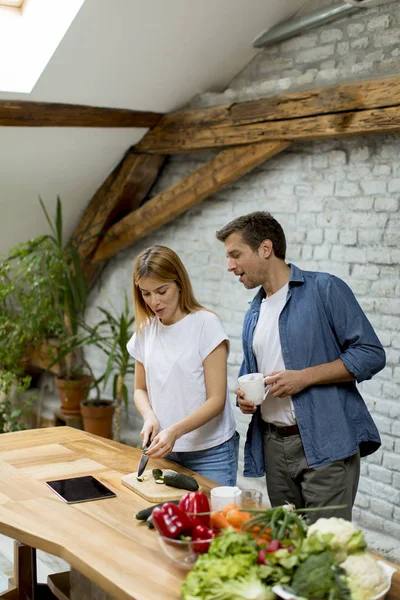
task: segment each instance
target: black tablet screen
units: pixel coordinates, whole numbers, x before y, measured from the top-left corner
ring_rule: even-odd
[[[75,503],[114,497],[117,495],[105,486],[99,481],[92,476],[81,476],[83,477],[78,477],[60,480],[48,481],[45,483],[58,494],[62,499],[68,503]]]

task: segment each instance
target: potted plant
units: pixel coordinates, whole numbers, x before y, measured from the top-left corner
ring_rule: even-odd
[[[104,372],[96,381],[97,386],[103,382],[103,390],[113,374],[113,399],[111,403],[98,398],[85,400],[81,404],[81,413],[83,418],[85,431],[95,432],[92,428],[97,420],[104,418],[112,419],[112,439],[120,441],[122,403],[124,403],[127,411],[128,403],[128,392],[125,381],[127,375],[134,375],[134,364],[128,352],[127,347],[134,321],[134,317],[130,312],[128,300],[125,294],[124,307],[120,313],[114,310],[110,311],[102,307],[98,307],[104,318],[92,328],[87,325],[83,325],[87,332],[91,344],[93,344],[108,356]]]
[[[56,383],[60,393],[62,411],[68,413],[79,413],[81,400],[87,396],[94,377],[84,360],[82,349],[89,341],[88,334],[81,329],[88,296],[88,288],[83,274],[78,252],[75,243],[63,244],[62,204],[58,196],[54,223],[50,217],[43,202],[39,197],[40,204],[51,230],[50,235],[43,235],[17,245],[0,258],[0,370],[5,373],[11,373],[17,386],[33,363],[43,368],[57,372]],[[24,379],[23,386],[29,385]]]
[[[76,245],[72,241],[67,244],[63,244],[63,232],[62,209],[60,198],[58,196],[55,221],[52,221],[42,200],[38,198],[51,230],[51,234],[44,236],[51,256],[51,269],[56,272],[56,276],[53,288],[53,299],[55,308],[61,324],[61,329],[58,333],[58,351],[49,365],[49,369],[55,364],[59,364],[60,372],[56,380],[56,385],[59,391],[61,402],[61,410],[66,413],[79,413],[82,400],[87,398],[90,388],[93,384],[93,377],[90,369],[83,356],[82,349],[90,340],[90,335],[82,332],[83,319],[88,297],[88,287],[85,279]]]
[[[62,322],[55,308],[53,293],[54,284],[58,274],[51,259],[52,255],[51,248],[44,235],[16,245],[7,253],[0,255],[0,408],[1,416],[0,431],[13,431],[24,426],[26,415],[30,409],[30,401],[23,393],[29,386],[31,381],[29,365],[31,364],[34,349],[43,347],[46,340],[58,337],[62,330]]]
[[[29,362],[33,347],[41,345],[47,339],[57,337],[61,334],[63,328],[62,320],[56,310],[54,299],[54,287],[58,278],[58,269],[52,260],[53,254],[52,249],[45,236],[40,236],[34,239],[17,245],[8,252],[0,257],[0,364],[3,368],[12,370],[21,369]]]

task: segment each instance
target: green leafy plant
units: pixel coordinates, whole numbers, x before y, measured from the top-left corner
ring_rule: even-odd
[[[51,230],[52,234],[44,236],[49,246],[52,255],[53,267],[57,272],[57,276],[53,290],[53,301],[63,329],[58,335],[60,343],[60,353],[54,363],[60,362],[61,375],[68,380],[80,375],[85,365],[80,349],[88,342],[87,336],[82,337],[79,326],[82,325],[88,297],[88,287],[83,271],[76,243],[72,241],[65,245],[63,241],[63,230],[62,207],[59,196],[57,199],[56,216],[53,223],[41,198],[39,198],[41,206]]]
[[[128,300],[125,294],[124,308],[119,313],[115,310],[109,311],[102,307],[97,307],[103,317],[93,328],[83,325],[88,333],[88,340],[108,356],[105,369],[101,376],[95,381],[97,385],[103,383],[103,390],[113,375],[113,401],[115,405],[115,410],[113,424],[113,439],[119,441],[121,425],[121,411],[123,403],[128,409],[128,390],[125,382],[127,375],[134,375],[134,364],[127,350],[127,345],[132,333],[134,318],[130,311]]]
[[[14,372],[2,369],[0,372],[0,432],[4,433],[21,430],[26,428],[33,397],[26,401],[21,400],[21,395],[29,387],[30,381],[30,377],[17,377]]]
[[[56,215],[53,222],[43,202],[39,197],[40,204],[52,232],[16,245],[9,253],[0,260],[0,343],[4,350],[0,354],[0,365],[6,369],[19,369],[19,365],[29,345],[38,344],[50,338],[57,338],[63,358],[59,359],[62,375],[70,379],[82,368],[82,356],[77,350],[84,345],[78,330],[87,304],[88,288],[83,272],[77,248],[78,241],[63,244],[63,225],[61,200],[57,196]],[[53,355],[52,366],[58,362],[57,357]]]
[[[6,382],[10,376],[16,387],[26,387],[25,371],[30,362],[32,349],[39,347],[49,340],[55,340],[55,345],[48,344],[48,368],[59,364],[59,376],[65,379],[73,379],[89,369],[83,358],[82,348],[88,342],[87,335],[81,333],[80,324],[83,320],[88,296],[88,289],[82,268],[77,248],[82,241],[77,239],[64,245],[63,234],[62,204],[58,196],[55,217],[53,221],[40,197],[40,205],[50,227],[50,233],[18,244],[0,258],[0,374]],[[7,404],[3,408],[12,411],[11,405]],[[13,420],[17,418],[17,413],[13,412]]]
[[[27,242],[19,244],[10,250],[8,254],[0,257],[0,366],[4,369],[22,373],[24,369],[23,359],[28,357],[28,352],[32,345],[42,343],[45,339],[59,336],[63,329],[62,320],[56,310],[53,288],[58,278],[58,269],[52,259],[53,253],[48,241],[43,235]]]
[[[46,236],[39,236],[31,240],[17,244],[7,253],[0,255],[0,392],[2,396],[0,426],[1,431],[19,430],[25,412],[29,409],[22,404],[16,409],[14,400],[17,396],[21,397],[23,392],[30,385],[30,377],[26,376],[25,370],[30,361],[33,347],[38,347],[50,338],[57,338],[63,333],[63,322],[54,300],[54,292],[59,280],[59,265],[54,259],[54,251],[53,246]]]

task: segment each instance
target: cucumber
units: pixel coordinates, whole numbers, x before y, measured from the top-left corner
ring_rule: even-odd
[[[147,519],[146,522],[146,526],[150,529],[154,529],[155,527],[153,521],[152,512]]]
[[[155,480],[164,478],[163,477],[163,471],[160,469],[153,469],[152,472],[152,474]]]
[[[139,511],[134,515],[137,520],[146,521],[152,513],[155,507],[162,506],[166,501],[163,502],[149,507],[148,507]],[[179,504],[179,501],[170,501],[175,504]]]
[[[164,473],[164,483],[168,486],[181,489],[185,489],[191,491],[198,491],[199,486],[196,480],[192,477],[184,474],[167,472]]]

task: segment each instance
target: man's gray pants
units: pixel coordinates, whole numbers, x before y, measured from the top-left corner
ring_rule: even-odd
[[[352,515],[352,510],[358,486],[360,471],[360,457],[359,452],[348,458],[315,468],[309,468],[306,459],[300,435],[295,435],[284,437],[275,432],[263,431],[263,437],[264,455],[268,495],[272,506],[279,506],[288,502],[293,504],[298,508],[322,507],[334,505],[346,505],[346,507],[338,510],[326,510],[308,514],[307,519],[311,524],[321,517],[328,518],[332,516],[339,517],[351,521]]]

